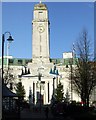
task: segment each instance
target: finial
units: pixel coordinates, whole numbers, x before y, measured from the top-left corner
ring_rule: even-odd
[[[43,2],[40,0],[40,4]]]

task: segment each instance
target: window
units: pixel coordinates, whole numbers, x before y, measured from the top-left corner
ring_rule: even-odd
[[[18,64],[22,64],[22,60],[18,60]]]
[[[27,63],[32,62],[32,60],[27,60],[26,59],[25,64],[29,64]]]
[[[68,68],[68,65],[66,65],[66,68]]]
[[[38,14],[39,19],[42,20],[44,17],[43,12],[41,10]]]
[[[13,64],[14,60],[13,59],[9,59],[9,64]]]
[[[43,13],[43,11],[39,11],[39,13]]]

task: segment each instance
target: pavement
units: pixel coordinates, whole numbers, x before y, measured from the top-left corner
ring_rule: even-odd
[[[22,110],[20,114],[20,118],[42,118],[46,119],[45,113],[44,110],[38,111],[40,110],[36,110],[34,111],[29,109],[25,109],[23,110]],[[53,118],[53,116],[49,110],[48,118]]]
[[[56,117],[51,114],[51,111],[49,111],[48,116],[48,118],[46,118],[44,110],[38,111],[39,110],[35,111],[27,109],[25,109],[21,111],[20,116],[20,120],[35,120],[33,119],[37,120],[41,120],[39,119],[44,120],[55,120],[53,119],[58,120],[73,120],[71,118],[67,117],[68,118],[60,117]]]
[[[49,111],[48,118],[46,118],[45,112],[43,108],[41,111],[37,109],[38,110],[35,110],[25,109],[21,111],[20,116],[20,120],[55,120],[53,119],[58,120],[83,120],[83,118],[89,120],[96,120],[96,113],[95,116],[93,116],[89,114],[84,115],[80,114],[82,115],[78,114],[79,115],[73,114],[76,115],[72,118],[68,116],[66,117],[62,117],[58,116],[60,117],[53,116],[50,110]]]
[[[9,114],[6,119],[3,120],[11,120],[9,119],[16,120],[55,120],[53,119],[58,120],[84,120],[82,119],[86,120],[84,119],[91,120],[96,120],[96,114],[95,112],[92,116],[92,112],[90,115],[89,113],[85,114],[86,113],[82,114],[72,114],[72,116],[68,116],[66,117],[62,116],[56,117],[58,116],[53,116],[50,110],[49,111],[48,118],[46,118],[45,112],[43,108],[41,111],[38,109],[33,110],[29,109],[24,109],[19,112],[21,113],[16,116],[18,117],[14,116],[16,117],[12,117],[12,113],[10,118],[9,116],[8,118]]]
[[[69,118],[59,117],[53,116],[49,107],[48,118],[46,118],[45,112],[45,108],[42,108],[41,110],[37,108],[33,109],[31,109],[25,108],[27,109],[19,110],[21,111],[17,113],[19,114],[12,113],[10,116],[9,114],[5,116],[5,114],[3,120],[12,120],[10,119],[15,120],[55,120],[53,119],[58,120],[73,120]]]
[[[67,117],[62,116],[56,117],[58,116],[53,116],[51,112],[50,107],[49,108],[48,118],[46,118],[45,111],[45,107],[42,107],[40,111],[40,108],[37,108],[35,107],[30,109],[28,108],[24,109],[17,113],[17,114],[13,112],[14,113],[10,113],[10,111],[8,114],[4,115],[4,119],[2,120],[11,120],[9,119],[16,120],[55,120],[53,119],[58,120],[84,120],[82,119],[86,120],[84,119],[91,120],[96,120],[96,112],[92,112],[92,110],[90,114],[89,112],[87,113],[88,112],[83,113],[79,114],[81,113],[76,114],[78,113],[70,114],[70,116],[65,116]]]

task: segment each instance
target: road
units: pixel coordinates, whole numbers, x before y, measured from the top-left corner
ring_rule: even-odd
[[[21,120],[29,120],[36,119],[41,120],[39,119],[44,120],[54,120],[52,119],[61,120],[73,120],[71,118],[67,117],[68,118],[60,117],[54,117],[51,113],[51,111],[49,111],[48,118],[46,118],[44,110],[41,110],[41,112],[39,111],[33,111],[28,109],[24,109],[26,110],[21,111],[20,116]]]

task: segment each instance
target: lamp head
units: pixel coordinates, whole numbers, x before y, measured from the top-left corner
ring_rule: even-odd
[[[6,40],[10,42],[14,40],[11,35],[10,35],[8,39]]]

